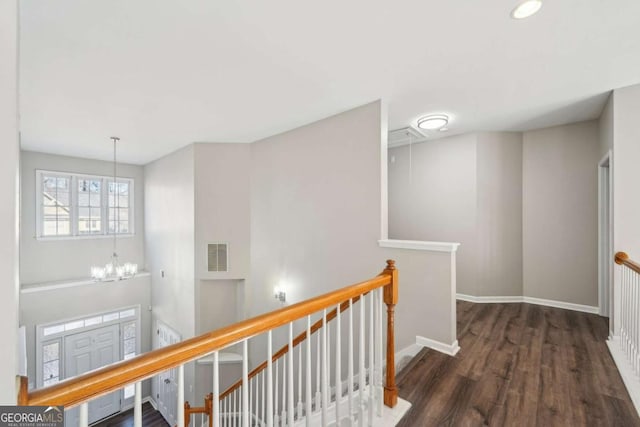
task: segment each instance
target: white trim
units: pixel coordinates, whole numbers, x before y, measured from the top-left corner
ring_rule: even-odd
[[[474,296],[462,294],[456,294],[456,299],[476,303],[526,303],[583,312],[594,314],[599,314],[599,307],[572,303],[568,302],[544,299],[525,296]]]
[[[617,367],[632,401],[637,412],[640,416],[640,382],[637,376],[633,370],[625,354],[621,349],[619,336],[614,336],[609,338],[606,342],[613,359]]]
[[[397,369],[399,365],[403,358],[408,357],[414,358],[422,349],[424,347],[416,343],[417,344],[412,344],[400,350],[395,353],[395,363]]]
[[[456,293],[456,299],[475,303],[520,303],[524,302],[523,297],[521,296],[475,296],[464,294]]]
[[[434,340],[420,336],[416,336],[416,344],[420,346],[429,348],[451,356],[455,356],[460,349],[457,339],[451,344],[447,344]]]
[[[135,405],[134,403],[130,404],[124,405],[121,408],[120,412],[115,414],[101,421],[105,421],[118,415],[129,410],[133,409]],[[143,406],[146,403],[150,403],[152,407],[157,411],[157,407],[151,396],[145,396],[141,402]]]
[[[33,293],[80,286],[94,286],[102,284],[112,283],[115,281],[95,281],[89,278],[82,278],[82,279],[40,283],[24,285],[26,284],[21,285],[20,292],[22,294]],[[151,276],[150,272],[144,271],[138,273],[133,277],[125,280],[129,281],[144,277],[149,277]]]
[[[594,314],[599,314],[599,307],[572,303],[561,301],[557,301],[524,296],[524,302],[532,304],[547,306],[564,309],[589,313]]]
[[[380,247],[389,248],[407,249],[440,252],[456,252],[460,244],[461,243],[445,242],[421,241],[384,239],[378,241]]]

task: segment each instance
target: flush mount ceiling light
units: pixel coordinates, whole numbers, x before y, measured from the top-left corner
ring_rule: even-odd
[[[441,114],[431,115],[422,118],[418,120],[417,124],[419,128],[429,130],[436,130],[440,129],[448,124],[449,118],[447,115]]]
[[[515,19],[523,19],[529,17],[533,15],[539,11],[542,5],[542,0],[526,0],[515,7],[511,13],[511,17]]]

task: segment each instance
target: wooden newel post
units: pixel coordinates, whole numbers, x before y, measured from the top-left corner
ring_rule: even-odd
[[[17,376],[17,386],[18,390],[17,403],[19,405],[27,405],[28,401],[28,378],[25,376]]]
[[[395,343],[394,324],[395,306],[398,300],[398,272],[395,266],[395,260],[387,260],[387,266],[382,274],[391,276],[391,284],[384,286],[384,302],[387,306],[387,326],[386,383],[384,389],[384,404],[392,408],[396,406],[398,397],[398,392],[395,381]]]

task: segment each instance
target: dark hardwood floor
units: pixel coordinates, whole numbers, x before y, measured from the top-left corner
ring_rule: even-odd
[[[150,403],[143,403],[142,424],[145,427],[169,427],[169,424],[164,419],[160,413],[154,409]],[[106,420],[93,425],[93,427],[133,427],[133,409],[131,409]]]
[[[640,426],[640,421],[606,345],[608,326],[606,318],[591,314],[526,304],[476,304],[459,301],[457,305],[459,342],[461,349],[454,358],[432,350],[422,350],[398,375],[399,396],[412,403],[412,407],[398,425],[402,427],[419,426]]]

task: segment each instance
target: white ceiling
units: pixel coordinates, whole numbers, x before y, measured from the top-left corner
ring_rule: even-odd
[[[96,158],[110,159],[110,135],[122,137],[119,156],[123,161],[144,164],[192,142],[251,142],[380,98],[388,101],[390,129],[408,126],[428,112],[446,112],[453,115],[450,134],[480,130],[523,130],[598,117],[609,89],[640,82],[640,3],[636,0],[546,0],[540,13],[526,20],[516,21],[508,16],[518,0],[418,0],[329,0],[312,2],[301,0],[241,1],[192,0],[21,0],[21,42],[20,99],[22,142],[24,149]]]

